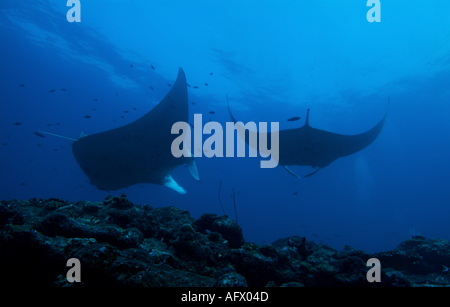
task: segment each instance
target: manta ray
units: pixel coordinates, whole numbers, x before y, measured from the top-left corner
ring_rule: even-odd
[[[384,125],[387,115],[387,109],[383,119],[371,129],[363,133],[355,135],[343,135],[314,128],[309,125],[309,108],[307,111],[305,123],[302,127],[298,128],[283,130],[279,130],[279,159],[278,164],[282,166],[292,175],[298,178],[308,177],[313,175],[339,158],[353,154],[363,149],[372,143],[379,135]],[[316,170],[303,176],[299,176],[287,167],[292,165],[309,166]],[[246,137],[245,133],[254,134],[258,132],[241,129],[238,129],[238,133],[247,143],[251,136]],[[227,96],[227,104],[230,117],[233,122],[243,128],[243,123],[237,121],[231,112]],[[260,133],[260,137],[266,138],[268,145],[266,148],[270,149],[270,143],[271,137],[270,133]],[[270,151],[266,149],[254,148],[268,155]]]
[[[188,101],[186,79],[183,69],[179,68],[178,77],[168,93],[154,108],[142,117],[131,123],[121,127],[87,136],[83,131],[78,139],[74,139],[40,131],[38,132],[73,140],[72,149],[73,154],[84,174],[88,177],[91,184],[102,190],[116,190],[140,183],[148,183],[166,186],[182,194],[186,193],[185,189],[179,186],[172,178],[171,172],[180,165],[186,164],[194,178],[199,181],[198,171],[192,154],[183,155],[179,158],[175,158],[171,151],[172,142],[178,136],[171,133],[172,125],[177,122],[188,122]]]

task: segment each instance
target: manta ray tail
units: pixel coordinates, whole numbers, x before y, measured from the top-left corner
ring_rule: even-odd
[[[76,139],[75,139],[59,135],[47,132],[41,131],[37,131],[40,133],[41,133],[57,137],[70,140],[75,142],[76,141],[78,140]]]

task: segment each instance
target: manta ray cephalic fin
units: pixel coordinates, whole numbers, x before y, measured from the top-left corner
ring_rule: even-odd
[[[188,148],[189,147],[183,147],[183,155],[187,156],[188,157],[192,157],[192,158],[188,160],[187,165],[190,172],[193,177],[199,182],[200,182],[199,175],[196,164],[194,158],[194,157]]]
[[[164,186],[165,186],[181,194],[186,194],[186,189],[185,189],[177,184],[172,177],[171,174],[168,174],[164,179],[163,187]]]
[[[289,173],[295,177],[299,178],[299,179],[303,178],[301,177],[296,174],[286,166],[284,164],[283,166]]]
[[[303,176],[300,176],[296,174],[286,166],[283,166],[289,173],[295,177],[300,179],[303,178],[309,177],[313,175],[321,169],[322,168],[319,168],[310,173],[307,174]]]
[[[302,177],[303,178],[309,177],[313,175],[321,169],[322,168],[318,168],[318,169],[312,172],[307,174]]]

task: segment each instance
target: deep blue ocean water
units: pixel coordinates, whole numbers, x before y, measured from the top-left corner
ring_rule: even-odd
[[[66,0],[24,1],[2,0],[0,4],[0,176],[0,200],[59,197],[71,201],[83,200],[101,201],[108,195],[126,194],[132,202],[155,206],[174,206],[187,210],[196,218],[205,213],[223,214],[218,198],[219,183],[222,179],[221,198],[226,214],[236,219],[231,194],[234,187],[238,221],[248,242],[269,243],[279,238],[296,235],[340,249],[346,244],[372,253],[394,248],[403,240],[418,234],[431,238],[450,239],[448,221],[450,214],[450,21],[450,2],[444,0],[428,1],[381,1],[381,22],[368,22],[366,1],[218,1],[214,0],[166,1],[81,1],[81,22],[68,23]],[[39,130],[76,138],[83,132],[93,134],[125,125],[145,115],[167,94],[177,75],[178,67],[184,68],[188,83],[199,88],[188,88],[190,117],[202,113],[204,122],[210,119],[224,125],[230,120],[226,106],[227,94],[235,116],[242,121],[280,122],[280,129],[298,128],[304,124],[306,111],[310,107],[310,126],[340,134],[357,134],[372,128],[384,115],[390,97],[389,113],[381,134],[370,146],[355,154],[337,160],[309,178],[297,179],[280,166],[273,169],[260,169],[260,158],[195,158],[201,181],[196,183],[185,167],[178,167],[171,175],[188,192],[183,195],[160,185],[141,184],[117,191],[101,191],[90,185],[71,152],[71,141],[49,137],[41,138],[32,133]],[[301,174],[310,173],[311,167],[292,166],[292,170]],[[299,121],[287,122],[293,116],[302,117]]]

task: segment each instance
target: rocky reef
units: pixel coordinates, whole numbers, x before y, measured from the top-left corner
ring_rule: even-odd
[[[214,214],[204,214],[198,219],[192,218],[188,211],[173,207],[153,208],[149,205],[134,205],[123,195],[119,197],[107,196],[103,202],[79,201],[75,203],[57,199],[37,199],[0,201],[0,260],[3,286],[23,286],[33,279],[41,286],[170,286],[241,287],[342,286],[353,287],[396,286],[400,287],[421,286],[450,286],[450,242],[442,239],[427,239],[421,235],[404,241],[394,250],[372,254],[349,248],[344,251],[338,251],[326,245],[313,242],[297,236],[277,240],[271,244],[259,245],[245,241],[242,230],[237,223],[227,217]],[[81,283],[69,283],[65,276],[70,268],[66,267],[69,258],[80,259],[82,276]],[[369,258],[378,258],[381,264],[381,282],[367,282],[366,275],[369,269],[366,265]]]

